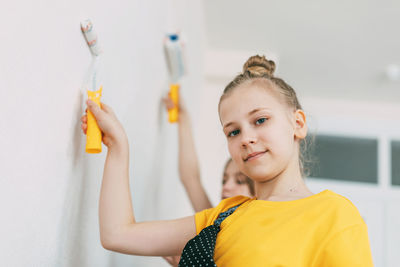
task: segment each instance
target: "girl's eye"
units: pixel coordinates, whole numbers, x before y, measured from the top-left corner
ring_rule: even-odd
[[[232,137],[237,135],[237,133],[238,135],[240,131],[239,130],[236,130],[232,131],[228,133],[228,137]]]
[[[247,183],[246,176],[242,175],[244,174],[238,173],[240,174],[237,174],[235,178],[236,178],[236,183],[239,185],[245,184]]]
[[[261,118],[257,120],[256,123],[258,125],[263,123],[268,119],[264,118]]]
[[[237,181],[236,179],[236,183],[239,185],[241,185],[247,183],[243,180],[238,179]]]

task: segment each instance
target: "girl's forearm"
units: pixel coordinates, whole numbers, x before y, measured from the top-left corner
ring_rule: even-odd
[[[198,160],[193,139],[191,127],[190,120],[189,116],[185,113],[180,114],[179,127],[178,125],[179,145],[179,166],[180,178],[183,183],[187,181],[196,180],[200,180],[200,174]]]
[[[187,217],[175,220],[166,221],[136,222],[134,216],[129,187],[129,158],[128,145],[127,141],[125,145],[109,147],[105,164],[103,179],[100,198],[100,210],[99,214],[100,224],[100,237],[103,247],[109,250],[127,254],[155,256],[176,255],[180,253],[188,240],[195,236],[196,232],[194,216]]]
[[[127,140],[125,140],[108,148],[101,189],[99,207],[100,232],[101,240],[103,246],[108,246],[113,243],[114,237],[119,236],[120,232],[135,223],[132,204],[129,183],[129,148]]]
[[[193,207],[196,212],[212,207],[207,195],[202,185],[201,181],[199,165],[194,143],[190,121],[190,119],[187,112],[181,112],[180,115],[178,131],[179,137],[179,170],[180,178],[185,188]]]

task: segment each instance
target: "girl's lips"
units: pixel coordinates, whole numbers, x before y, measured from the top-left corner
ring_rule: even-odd
[[[247,156],[244,161],[247,162],[245,161],[250,161],[258,158],[265,154],[268,150],[265,151],[255,152],[248,155]]]

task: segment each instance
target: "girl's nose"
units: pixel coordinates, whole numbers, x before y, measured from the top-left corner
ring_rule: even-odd
[[[258,141],[257,140],[256,136],[254,132],[250,130],[247,130],[243,131],[242,129],[241,137],[242,137],[241,141],[242,147],[246,147],[250,144],[254,144]]]

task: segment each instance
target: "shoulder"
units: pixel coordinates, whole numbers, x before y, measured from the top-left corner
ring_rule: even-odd
[[[357,212],[358,214],[358,210],[356,207],[349,199],[342,195],[336,193],[330,190],[326,190],[326,192],[325,196],[326,202],[330,204],[331,208],[341,210],[339,211],[354,213],[352,212]]]
[[[237,196],[229,198],[228,198],[221,201],[216,207],[204,210],[199,212],[195,214],[196,230],[197,234],[204,228],[212,224],[213,224],[214,220],[217,219],[217,218],[220,213],[225,211],[232,207],[239,205],[251,200],[251,198],[244,196]]]
[[[356,206],[347,198],[330,190],[325,190],[323,196],[317,199],[319,205],[321,210],[330,220],[338,223],[340,228],[345,228],[354,225],[360,224],[364,224],[364,221],[359,212]]]
[[[320,243],[321,252],[317,258],[320,263],[315,265],[324,266],[328,263],[333,266],[373,266],[370,246],[369,245],[368,230],[367,226],[355,205],[347,198],[339,194],[330,191],[323,202],[325,202],[325,210],[320,222],[324,225],[329,227],[329,231],[324,231],[325,240]]]

